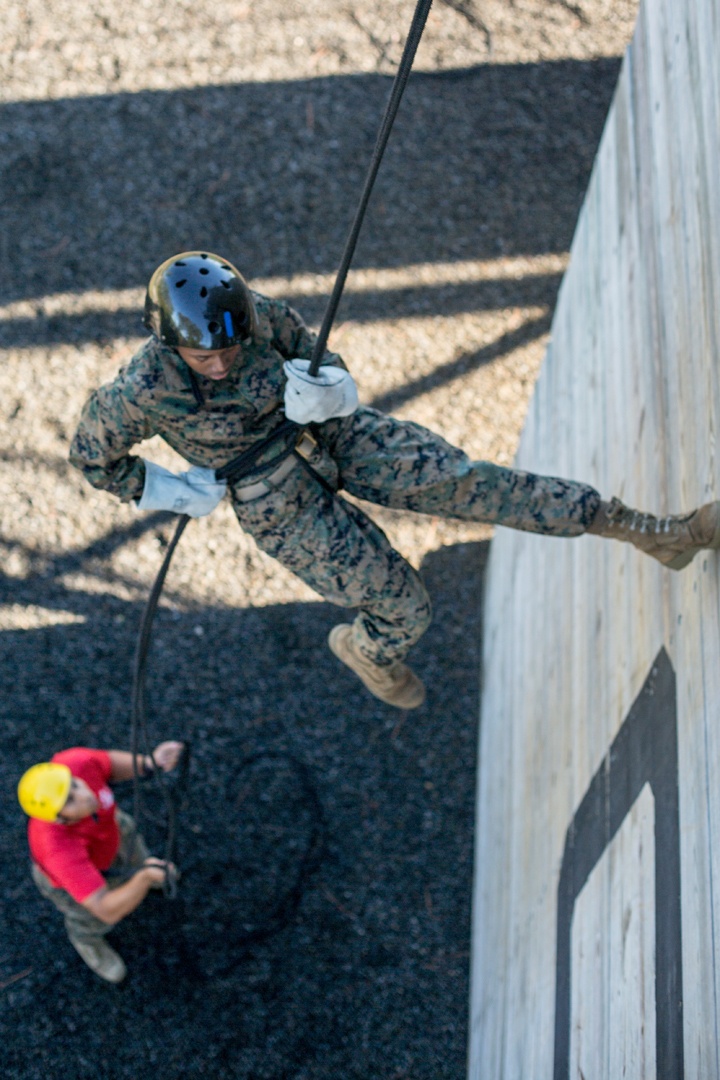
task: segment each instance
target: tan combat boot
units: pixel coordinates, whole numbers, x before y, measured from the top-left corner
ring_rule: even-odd
[[[420,706],[425,699],[425,689],[422,682],[407,665],[397,660],[389,666],[381,666],[364,657],[357,649],[352,638],[352,626],[348,624],[340,624],[331,631],[328,639],[329,647],[336,657],[354,671],[372,694],[387,703],[403,709],[410,709]]]
[[[594,520],[587,530],[588,533],[630,542],[641,551],[655,558],[671,569],[679,570],[688,565],[700,550],[720,548],[720,501],[711,502],[686,515],[660,518],[628,508],[617,497],[608,502],[602,502]]]
[[[127,971],[125,963],[119,955],[101,938],[90,940],[71,939],[71,943],[88,967],[98,976],[111,983],[119,983],[125,978]]]

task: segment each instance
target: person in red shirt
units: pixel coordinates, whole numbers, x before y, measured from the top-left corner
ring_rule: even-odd
[[[134,776],[133,756],[130,752],[76,747],[56,753],[50,761],[37,764],[25,772],[18,785],[18,798],[23,809],[29,816],[28,833],[33,879],[41,893],[62,912],[70,941],[87,965],[101,978],[118,984],[127,974],[122,958],[105,942],[105,935],[144,900],[150,889],[162,887],[167,873],[176,874],[173,864],[151,856],[130,815],[117,806],[110,784],[130,779]],[[161,742],[150,755],[137,755],[136,769],[140,775],[147,775],[157,768],[167,772],[175,768],[184,747],[180,741]]]

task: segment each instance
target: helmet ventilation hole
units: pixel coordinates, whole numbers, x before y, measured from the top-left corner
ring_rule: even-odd
[[[177,288],[181,288],[185,284],[187,279],[183,279],[175,283],[175,287]]]
[[[220,329],[219,323],[213,321],[208,324],[208,330],[213,334],[217,333]]]
[[[200,296],[204,298],[208,295],[208,292],[207,288],[203,286],[200,290]]]
[[[199,269],[199,273],[202,275],[207,275],[210,273],[209,269],[203,267]]]
[[[221,280],[221,285],[227,289],[231,289],[231,284],[230,282],[225,280]]]

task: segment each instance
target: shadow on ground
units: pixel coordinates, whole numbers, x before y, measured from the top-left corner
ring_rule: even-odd
[[[0,105],[2,140],[0,231],[3,301],[94,289],[108,290],[144,285],[155,266],[176,251],[206,246],[228,252],[250,277],[336,270],[391,85],[388,76],[366,75],[22,103]],[[353,265],[387,267],[417,263],[567,251],[619,69],[617,58],[518,65],[482,65],[470,70],[411,76],[377,183]],[[399,291],[379,299],[388,318],[425,311],[450,313],[554,301],[559,280],[548,279]],[[112,338],[142,333],[135,308],[110,312],[8,320],[1,327],[5,347]],[[371,293],[343,301],[342,318],[377,318],[378,297]],[[318,320],[324,309],[323,297],[297,300],[309,321]]]
[[[106,987],[86,970],[65,939],[61,919],[35,892],[25,861],[23,817],[10,800],[3,800],[1,843],[5,878],[0,918],[3,1070],[7,1077],[38,1078],[234,1078],[455,1080],[464,1074],[482,579],[487,543],[444,548],[429,555],[422,571],[435,602],[435,622],[414,653],[414,663],[429,684],[428,703],[414,713],[401,713],[370,698],[326,650],[325,637],[338,612],[322,603],[236,611],[200,609],[188,614],[161,608],[156,621],[149,677],[151,739],[184,735],[193,742],[187,805],[180,814],[179,860],[185,873],[177,901],[153,896],[111,935],[131,972],[121,988]],[[74,594],[73,610],[86,616],[86,624],[0,634],[2,786],[10,792],[21,769],[66,744],[127,746],[130,673],[139,608],[108,596]],[[23,602],[69,607],[50,576],[23,584]],[[147,819],[143,828],[155,851],[164,845],[164,827]],[[150,788],[145,803],[150,814],[160,810]],[[132,810],[131,792],[126,789],[119,802]]]

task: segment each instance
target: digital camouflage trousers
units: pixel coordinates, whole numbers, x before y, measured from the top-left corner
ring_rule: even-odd
[[[414,423],[400,421],[370,408],[360,408],[350,417],[330,421],[312,430],[319,443],[307,461],[335,491],[340,489],[376,505],[457,520],[490,523],[552,536],[567,537],[583,535],[601,503],[599,493],[586,484],[505,468],[486,461],[474,461],[434,433]],[[387,664],[402,658],[428,627],[431,615],[430,599],[418,574],[391,545],[382,530],[360,509],[341,496],[330,492],[300,464],[268,493],[250,502],[242,502],[230,491],[235,513],[243,529],[252,535],[261,549],[278,560],[332,604],[359,609],[353,624],[354,639],[361,652],[376,663]]]

